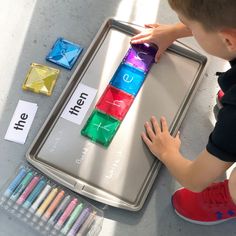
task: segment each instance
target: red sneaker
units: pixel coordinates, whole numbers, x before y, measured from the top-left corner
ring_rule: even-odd
[[[180,217],[189,222],[204,225],[211,225],[221,223],[228,220],[236,217],[236,206],[233,202],[229,193],[228,184],[228,180],[224,180],[226,181],[213,184],[201,192],[197,193],[190,191],[184,188],[178,190],[173,194],[172,199],[172,204],[176,212]]]
[[[224,96],[224,92],[221,90],[219,90],[217,94],[216,100],[218,108],[221,109],[223,107],[221,103],[222,97]]]

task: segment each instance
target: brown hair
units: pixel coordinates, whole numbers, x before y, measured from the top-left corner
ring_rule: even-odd
[[[236,29],[236,0],[168,0],[171,7],[175,10],[179,12],[185,17],[191,20],[194,20],[202,24],[202,25],[206,30],[210,30],[212,31],[227,28],[232,28]]]

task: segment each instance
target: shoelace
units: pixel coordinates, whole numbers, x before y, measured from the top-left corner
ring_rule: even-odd
[[[210,207],[222,205],[226,205],[229,201],[228,195],[227,192],[228,192],[224,183],[217,183],[219,184],[214,184],[211,186],[207,188],[202,192],[202,196],[204,203],[208,205]]]

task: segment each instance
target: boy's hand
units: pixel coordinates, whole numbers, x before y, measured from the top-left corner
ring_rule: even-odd
[[[150,150],[156,157],[162,161],[168,156],[168,157],[174,155],[179,152],[181,142],[179,136],[179,131],[175,138],[171,136],[168,130],[168,125],[166,120],[163,116],[161,119],[161,123],[160,127],[157,120],[153,115],[151,118],[151,124],[148,122],[145,123],[146,134],[144,131],[141,135],[143,140]]]
[[[156,44],[159,48],[155,57],[155,61],[157,62],[166,49],[177,39],[176,28],[175,30],[175,25],[171,25],[153,24],[146,24],[145,26],[145,30],[131,39],[131,43],[133,44],[146,43],[152,43]]]

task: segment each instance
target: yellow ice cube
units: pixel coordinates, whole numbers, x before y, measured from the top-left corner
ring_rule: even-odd
[[[36,93],[41,93],[49,96],[51,95],[60,71],[58,69],[52,68],[47,66],[34,63],[32,63],[28,72],[26,78],[22,87],[25,90],[29,90]]]

